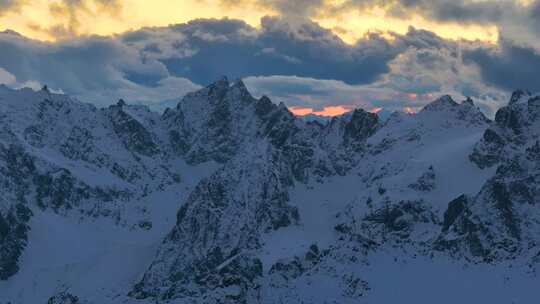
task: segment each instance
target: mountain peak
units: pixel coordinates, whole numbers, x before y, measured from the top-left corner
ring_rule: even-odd
[[[350,120],[345,129],[345,141],[353,140],[358,141],[363,140],[372,135],[377,131],[380,126],[379,118],[377,114],[368,112],[362,109],[355,109],[350,116]]]
[[[486,266],[509,278],[505,284],[520,284],[538,269],[538,262],[528,262],[540,251],[540,212],[536,206],[540,193],[540,135],[540,97],[524,98],[497,116],[501,124],[492,124],[471,160],[481,162],[482,169],[491,163],[502,164],[499,170],[480,170],[466,159],[488,125],[470,97],[458,104],[449,95],[438,98],[418,116],[396,111],[383,125],[376,114],[359,108],[333,118],[328,124],[305,123],[291,113],[283,102],[274,104],[268,97],[252,98],[241,79],[231,85],[226,77],[198,91],[187,95],[178,105],[161,116],[140,105],[127,104],[122,100],[100,111],[64,96],[29,90],[0,91],[0,181],[0,279],[9,278],[0,288],[3,300],[13,303],[79,303],[185,302],[194,303],[218,303],[224,300],[237,303],[360,302],[382,296],[387,289],[374,274],[382,271],[399,273],[406,262],[410,269],[391,284],[409,280],[411,271],[429,269],[415,277],[428,277],[440,261],[444,272],[451,261],[455,271],[469,271],[467,265]],[[422,281],[413,285],[415,294],[421,294],[426,284]],[[109,267],[116,275],[102,279],[102,269]],[[478,271],[456,273],[465,280]],[[517,121],[519,134],[506,131]],[[443,280],[436,288],[455,288]],[[133,250],[135,255],[129,259],[121,258]],[[36,286],[28,296],[28,282]],[[478,278],[486,287],[493,282]],[[39,229],[40,239],[31,236]],[[89,270],[88,261],[96,261]]]
[[[209,91],[209,95],[213,95],[217,93],[219,95],[223,94],[229,89],[230,85],[228,78],[225,76],[223,76],[217,80],[206,87]]]
[[[286,111],[290,112],[284,102],[280,102],[278,106],[279,109],[282,110],[288,110]]]
[[[242,79],[240,78],[238,78],[233,82],[232,87],[235,87],[247,90],[247,89]]]
[[[425,106],[422,110],[423,111],[438,111],[455,107],[459,105],[458,103],[454,101],[452,97],[449,95],[444,95],[439,98]]]
[[[518,102],[519,101],[524,97],[528,97],[532,95],[530,94],[532,93],[518,89],[512,93],[509,104],[513,104]]]
[[[475,106],[474,102],[471,97],[467,96],[466,98],[467,99],[463,101],[462,104],[463,105]]]
[[[238,79],[234,81],[234,82],[228,89],[230,93],[233,97],[231,98],[241,100],[242,102],[249,103],[255,100],[251,94],[248,90],[244,83],[241,79]]]
[[[489,121],[476,105],[474,104],[473,100],[469,97],[460,104],[454,101],[452,97],[448,95],[445,95],[425,106],[420,113],[440,113],[444,115],[445,119],[454,119],[460,121],[465,121],[469,124],[480,125],[488,123]]]
[[[227,84],[227,85],[229,84],[229,80],[227,76],[224,75],[220,77],[212,84]]]
[[[278,107],[274,104],[272,102],[267,96],[262,96],[256,103],[256,108],[255,113],[260,116],[263,116],[269,113],[275,108],[277,108]]]

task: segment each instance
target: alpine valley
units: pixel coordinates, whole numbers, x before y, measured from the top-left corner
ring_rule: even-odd
[[[540,96],[516,90],[507,106],[499,109],[493,121],[485,117],[470,99],[458,103],[449,96],[440,97],[415,114],[395,112],[386,121],[361,109],[325,121],[307,121],[292,114],[283,103],[278,105],[266,97],[255,99],[240,80],[231,83],[225,78],[186,96],[177,105],[161,114],[122,101],[103,109],[46,90],[0,88],[0,304],[23,304],[282,303],[538,303],[540,294]]]

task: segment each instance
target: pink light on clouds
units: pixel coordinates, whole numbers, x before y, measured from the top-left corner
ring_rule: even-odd
[[[375,107],[370,110],[368,111],[371,113],[377,114],[378,113],[381,111],[382,111],[383,108],[379,107]]]
[[[416,114],[417,112],[416,110],[410,107],[407,107],[403,108],[403,111],[408,114]]]
[[[338,116],[351,111],[350,107],[339,105],[337,106],[328,106],[324,107],[322,111],[316,111],[312,108],[306,107],[290,107],[289,110],[295,115],[299,116],[303,116],[311,114],[313,115],[330,117],[333,116]]]
[[[407,93],[406,95],[408,99],[412,101],[417,100],[418,96],[418,94],[414,93]]]

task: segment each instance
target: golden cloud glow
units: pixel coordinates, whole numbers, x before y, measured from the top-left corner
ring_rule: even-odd
[[[85,9],[57,11],[51,8],[62,4],[62,0],[27,0],[18,11],[8,12],[0,17],[0,29],[12,29],[30,37],[43,40],[52,40],[90,34],[109,35],[146,26],[164,26],[177,23],[183,23],[196,18],[230,18],[241,19],[253,26],[259,26],[261,16],[274,15],[278,13],[270,7],[258,5],[254,0],[239,1],[242,5],[227,5],[222,3],[236,3],[231,1],[215,0],[131,0],[119,1],[120,5],[115,12],[109,12],[100,7],[95,0],[81,0]],[[389,17],[381,7],[337,13],[329,16],[323,12],[311,18],[325,27],[330,29],[348,43],[353,43],[371,31],[406,33],[409,26],[432,31],[445,38],[454,39],[477,39],[493,42],[499,38],[496,26],[476,25],[460,25],[456,23],[440,23],[429,21],[418,15],[413,15],[406,18]],[[340,0],[327,0],[330,5],[340,4]]]
[[[222,6],[215,0],[129,0],[121,1],[119,12],[111,13],[99,9],[92,0],[80,1],[88,4],[86,8],[77,11],[78,25],[75,34],[80,35],[96,34],[101,35],[109,35],[147,26],[165,26],[178,23],[184,23],[197,18],[222,18],[226,17],[243,20],[254,27],[260,24],[260,18],[273,12],[250,6]],[[71,16],[59,16],[52,12],[51,7],[62,2],[53,0],[29,0],[30,5],[25,5],[18,11],[9,12],[0,18],[0,30],[12,29],[26,36],[42,40],[55,40],[60,37],[53,30],[59,26],[69,26]]]
[[[478,39],[483,41],[494,42],[498,41],[498,31],[495,25],[488,26],[484,25],[462,25],[455,23],[438,23],[427,20],[419,15],[412,15],[405,19],[387,16],[385,12],[382,8],[374,8],[361,11],[353,11],[334,16],[326,16],[315,20],[324,27],[333,29],[345,42],[352,43],[365,36],[365,34],[371,31],[392,32],[403,34],[407,33],[410,26],[420,29],[425,29],[431,31],[444,38],[451,39],[462,39],[474,40]]]

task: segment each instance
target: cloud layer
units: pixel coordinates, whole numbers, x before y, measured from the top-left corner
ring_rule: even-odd
[[[150,103],[177,98],[224,75],[243,78],[255,95],[268,95],[291,106],[312,108],[316,111],[332,106],[396,109],[407,107],[418,108],[441,94],[453,94],[461,97],[471,96],[477,99],[487,112],[491,112],[505,102],[510,90],[518,88],[540,91],[540,84],[534,81],[535,68],[540,66],[540,57],[533,46],[521,45],[512,40],[501,39],[498,46],[476,41],[448,41],[428,31],[411,28],[406,35],[371,33],[353,45],[346,44],[332,32],[307,19],[283,17],[266,17],[261,20],[261,28],[255,28],[242,21],[226,19],[205,19],[166,27],[146,28],[110,37],[85,37],[50,43],[35,41],[10,32],[0,34],[0,82],[8,82],[13,86],[46,84],[87,101],[99,104],[109,104],[120,98],[133,101]],[[409,1],[409,6],[426,4]]]
[[[322,28],[309,20],[294,26],[285,19],[266,17],[261,20],[261,29],[256,29],[243,22],[235,20],[198,20],[169,28],[144,29],[124,35],[120,38],[126,44],[140,49],[145,56],[159,58],[174,76],[189,78],[199,83],[207,83],[225,73],[235,77],[282,75],[292,75],[322,79],[338,79],[350,84],[359,84],[372,82],[382,74],[388,72],[387,63],[399,54],[400,50],[392,43],[376,35],[372,35],[352,46],[346,44],[330,31]]]
[[[52,88],[60,90],[86,101],[98,104],[109,104],[120,98],[145,101],[158,100],[166,96],[180,96],[199,87],[187,79],[174,77],[169,74],[165,65],[155,60],[146,60],[137,49],[131,48],[116,39],[99,37],[94,37],[79,39],[54,44],[31,40],[10,32],[0,34],[0,67],[14,77],[18,85],[36,84],[34,86],[45,84]],[[144,75],[145,79],[157,79],[152,87],[141,85],[128,78],[133,75]]]

